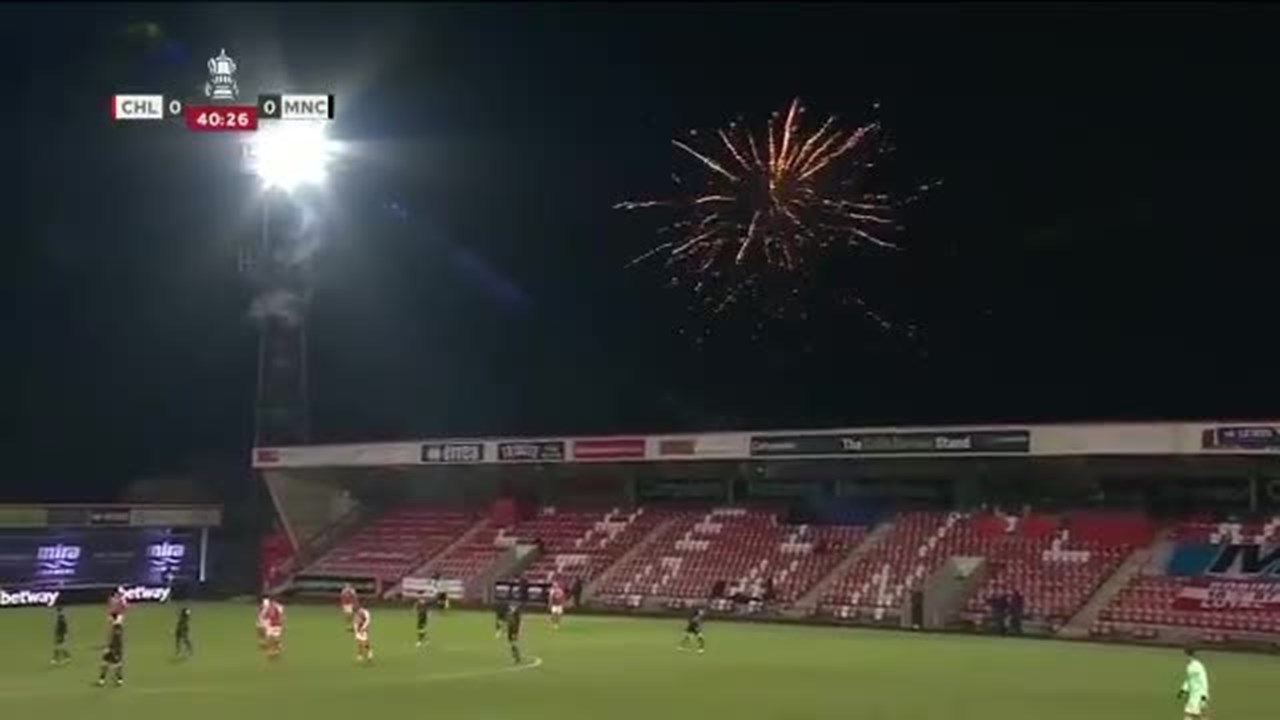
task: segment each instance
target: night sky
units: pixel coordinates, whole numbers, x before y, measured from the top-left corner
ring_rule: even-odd
[[[256,338],[235,249],[255,232],[255,187],[236,172],[232,145],[177,129],[110,124],[107,99],[114,92],[185,93],[205,81],[205,61],[224,47],[238,62],[245,93],[280,91],[281,82],[338,94],[335,134],[354,148],[323,203],[311,332],[314,439],[351,441],[453,435],[545,434],[945,422],[1274,416],[1280,391],[1275,379],[1277,195],[1280,13],[1260,6],[1014,6],[496,5],[67,6],[3,6],[10,116],[19,140],[9,153],[11,324],[4,334],[14,382],[1,499],[107,499],[130,478],[181,473],[205,463],[245,463],[251,436]],[[817,113],[884,122],[896,142],[895,174],[945,183],[910,211],[903,252],[871,260],[858,276],[869,301],[898,324],[919,326],[915,339],[824,308],[756,331],[748,318],[697,318],[657,265],[627,270],[626,263],[654,243],[656,222],[610,209],[617,201],[669,190],[673,135],[720,126],[737,116],[761,120],[798,95]]]

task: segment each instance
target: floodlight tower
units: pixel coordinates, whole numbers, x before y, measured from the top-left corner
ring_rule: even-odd
[[[261,182],[261,231],[241,260],[241,270],[250,278],[254,291],[252,314],[259,327],[259,347],[257,389],[255,404],[255,445],[259,447],[301,444],[309,440],[310,430],[307,367],[307,319],[311,290],[307,256],[298,253],[287,234],[273,227],[273,207],[289,209],[292,194],[304,187],[324,184],[332,152],[323,123],[303,123],[276,121],[264,126],[245,147],[246,170]]]

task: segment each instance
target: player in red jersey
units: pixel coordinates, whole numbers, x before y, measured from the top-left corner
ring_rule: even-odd
[[[282,604],[274,599],[270,601],[266,610],[265,621],[266,649],[268,658],[273,660],[278,659],[282,651],[282,645],[285,617],[285,610]]]
[[[129,606],[128,600],[125,595],[125,588],[120,585],[110,597],[108,601],[108,616],[111,618],[120,617],[122,622]]]
[[[373,653],[370,640],[369,631],[371,619],[370,611],[365,607],[359,606],[354,610],[352,628],[356,644],[357,654],[356,659],[360,662],[369,662],[373,660]]]
[[[257,612],[256,623],[256,630],[259,647],[265,650],[266,644],[267,613],[270,607],[271,602],[269,598],[264,596],[262,599]]]
[[[564,611],[565,595],[565,591],[558,581],[553,583],[549,595],[549,601],[550,611],[553,628],[559,630]]]
[[[345,620],[349,629],[353,626],[354,614],[358,604],[358,596],[356,591],[351,584],[346,584],[340,592],[339,603]]]

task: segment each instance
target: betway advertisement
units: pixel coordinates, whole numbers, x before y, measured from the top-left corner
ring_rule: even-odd
[[[0,608],[29,607],[54,607],[60,603],[65,604],[69,601],[100,601],[102,596],[90,596],[83,591],[69,590],[20,590],[10,591],[0,588]],[[173,597],[174,589],[170,586],[136,586],[122,586],[125,599],[130,603],[166,603]]]
[[[131,586],[152,586],[159,587],[196,582],[199,576],[199,541],[192,533],[144,529],[95,530],[0,533],[0,586],[9,591]]]

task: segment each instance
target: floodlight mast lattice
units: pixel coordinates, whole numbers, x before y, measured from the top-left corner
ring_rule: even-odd
[[[261,232],[241,259],[241,269],[250,280],[254,291],[252,314],[259,327],[259,345],[255,407],[255,445],[259,447],[303,444],[310,439],[307,324],[311,290],[307,261],[294,257],[278,234],[272,234],[272,204],[287,204],[290,194],[304,186],[324,184],[331,155],[323,125],[274,122],[262,128],[244,147],[244,171],[257,178],[261,186]]]

